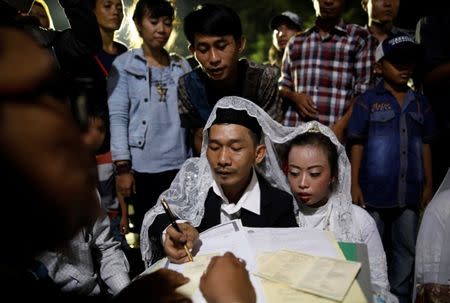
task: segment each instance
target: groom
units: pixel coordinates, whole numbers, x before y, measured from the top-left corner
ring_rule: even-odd
[[[191,249],[197,240],[199,233],[211,227],[235,219],[241,219],[243,225],[251,227],[297,227],[293,206],[293,199],[291,195],[270,185],[254,168],[262,162],[266,154],[266,146],[260,142],[262,131],[257,119],[248,115],[246,111],[241,110],[217,108],[216,118],[208,130],[208,138],[206,155],[213,178],[212,183],[205,201],[204,214],[199,226],[195,227],[186,222],[179,224],[182,233],[177,232],[170,224],[165,215],[158,215],[149,229],[150,238],[159,238],[165,229],[166,231],[163,241],[164,251],[171,262],[178,263],[183,263],[189,260],[184,247],[185,243]]]

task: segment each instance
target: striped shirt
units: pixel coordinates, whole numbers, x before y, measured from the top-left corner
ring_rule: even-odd
[[[362,93],[369,87],[371,78],[371,50],[368,43],[368,31],[359,25],[351,24],[345,24],[342,19],[329,34],[322,37],[319,32],[319,28],[315,26],[297,35],[289,41],[283,58],[282,73],[278,84],[294,91],[308,94],[316,105],[318,112],[318,121],[326,125],[331,126],[340,119],[348,108],[353,97]],[[295,105],[291,104],[285,115],[283,124],[289,126],[297,126],[303,122],[298,113]]]

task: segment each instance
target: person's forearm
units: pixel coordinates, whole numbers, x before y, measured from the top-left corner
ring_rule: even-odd
[[[358,185],[359,187],[359,174],[362,158],[364,146],[360,144],[353,144],[351,148],[351,155],[350,160],[351,158],[351,181],[352,185]]]
[[[295,105],[296,107],[299,106],[296,96],[298,93],[287,87],[283,86],[279,86],[279,96]]]
[[[128,206],[123,197],[118,197],[118,199],[121,211],[121,217],[123,218],[127,218],[128,220]]]
[[[291,89],[284,86],[280,86],[279,89],[279,94],[282,98],[286,98],[287,99],[292,100],[293,94],[294,93]]]
[[[343,130],[346,129],[350,120],[353,109],[354,101],[355,103],[355,98],[353,98],[349,106],[342,116],[339,120],[337,120],[335,124],[338,124]]]

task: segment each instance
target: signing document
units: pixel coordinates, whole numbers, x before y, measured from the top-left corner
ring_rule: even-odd
[[[234,220],[213,227],[199,234],[199,245],[193,248],[194,261],[183,264],[172,264],[165,258],[152,265],[144,272],[151,272],[163,267],[178,271],[191,280],[176,290],[191,298],[194,303],[201,303],[206,302],[199,289],[200,278],[207,267],[211,258],[217,255],[222,255],[228,251],[232,252],[235,256],[244,260],[257,296],[257,303],[300,302],[316,302],[331,303],[339,301],[367,303],[354,277],[360,268],[360,263],[345,261],[336,241],[332,233],[326,231],[308,230],[297,228],[251,228],[243,227],[240,220]]]

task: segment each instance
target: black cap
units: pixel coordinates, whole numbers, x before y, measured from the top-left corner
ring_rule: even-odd
[[[303,28],[303,22],[301,18],[296,14],[290,11],[285,11],[275,16],[270,20],[269,27],[272,31],[278,28],[282,23],[286,23],[290,27],[298,30],[302,30]]]
[[[375,52],[375,58],[377,62],[382,59],[384,59],[392,63],[404,64],[417,62],[420,56],[420,47],[415,41],[413,37],[407,34],[399,33],[390,36],[381,42],[378,46]]]
[[[260,139],[262,130],[256,118],[249,116],[245,110],[237,110],[230,108],[217,108],[216,113],[216,118],[212,124],[236,124],[241,125],[249,129],[259,137]]]

